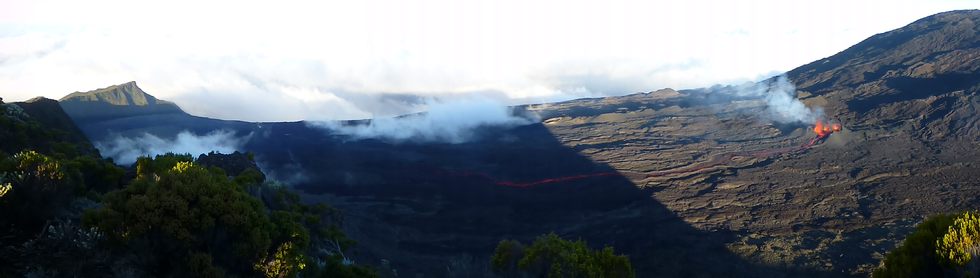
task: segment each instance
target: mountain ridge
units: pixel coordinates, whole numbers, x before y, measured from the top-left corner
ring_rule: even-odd
[[[787,75],[796,82],[799,90],[819,94],[838,89],[857,86],[877,79],[897,76],[926,77],[939,74],[976,72],[980,66],[976,61],[978,57],[977,50],[980,45],[977,35],[980,31],[980,10],[959,10],[940,13],[923,18],[897,29],[874,35],[836,54],[790,70]],[[932,67],[932,62],[942,62],[944,67]]]
[[[60,99],[59,101],[93,101],[102,102],[114,105],[129,106],[127,105],[146,106],[161,104],[173,104],[172,102],[160,100],[140,89],[135,81],[130,81],[125,83],[119,84],[84,92],[74,92]]]
[[[74,118],[89,121],[121,118],[154,114],[187,114],[178,106],[172,102],[158,99],[140,89],[134,80],[129,82],[84,92],[76,92],[61,98],[59,102],[66,112]]]

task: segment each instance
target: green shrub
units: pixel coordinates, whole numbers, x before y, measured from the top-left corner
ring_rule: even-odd
[[[519,242],[511,240],[500,241],[491,259],[491,264],[495,272],[505,275],[513,276],[519,273],[528,274],[534,277],[636,277],[628,257],[621,255],[615,255],[613,247],[606,247],[600,250],[591,250],[583,240],[573,241],[565,240],[552,233],[537,237],[531,246],[525,247]]]
[[[955,266],[963,266],[973,259],[973,255],[980,244],[980,220],[976,213],[967,212],[956,218],[946,233],[942,238],[937,240],[937,254],[942,262]]]
[[[252,274],[254,265],[265,258],[273,243],[272,233],[275,227],[259,201],[249,196],[225,176],[218,176],[203,168],[189,162],[170,159],[163,159],[152,168],[158,169],[167,164],[172,165],[170,170],[157,172],[156,178],[141,176],[124,189],[106,194],[102,208],[85,213],[84,224],[99,228],[118,246],[124,248],[136,246],[137,252],[148,252],[147,257],[152,258],[146,267],[157,273],[179,274],[208,269],[201,266],[206,261],[198,253],[210,256],[222,271],[237,274]],[[182,266],[171,266],[173,254],[197,258]]]
[[[0,224],[10,225],[24,231],[33,232],[40,229],[42,224],[60,210],[66,206],[78,187],[75,181],[78,178],[67,175],[64,165],[60,160],[44,155],[32,150],[19,152],[12,157],[0,158],[0,184],[5,192],[0,199],[0,210],[4,211],[13,212],[0,219]]]
[[[140,269],[166,276],[221,276],[226,274],[237,276],[291,277],[301,273],[312,277],[325,276],[374,277],[370,269],[345,263],[342,251],[353,243],[340,230],[340,214],[324,205],[309,206],[301,204],[298,196],[281,187],[258,190],[258,196],[251,196],[246,190],[260,180],[261,173],[243,172],[244,177],[228,177],[223,170],[215,167],[206,168],[189,161],[191,156],[168,154],[151,159],[147,157],[139,158],[136,163],[137,178],[124,188],[107,194],[103,198],[104,207],[86,212],[82,222],[89,227],[95,227],[106,234],[109,246],[120,253],[128,253],[144,259]],[[175,253],[187,260],[174,260]],[[323,255],[323,249],[334,251]]]
[[[958,214],[943,214],[930,217],[917,226],[914,232],[905,239],[902,244],[888,253],[880,265],[873,273],[872,277],[928,277],[961,276],[976,270],[963,268],[974,259],[980,227],[976,212],[966,212]]]

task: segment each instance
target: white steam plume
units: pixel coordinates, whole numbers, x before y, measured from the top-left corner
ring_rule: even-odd
[[[492,100],[483,98],[470,98],[450,101],[436,101],[428,103],[427,112],[423,113],[394,118],[373,119],[369,123],[358,125],[346,125],[339,122],[308,122],[309,126],[328,129],[337,133],[351,136],[360,139],[374,138],[401,141],[405,140],[424,141],[434,141],[454,143],[461,143],[470,140],[477,128],[484,126],[511,126],[531,124],[534,120],[514,115],[512,109],[502,104]]]
[[[139,156],[151,156],[168,153],[168,152],[181,154],[186,153],[197,155],[214,151],[224,153],[229,153],[239,150],[241,146],[250,137],[240,138],[236,137],[233,132],[225,130],[218,130],[199,136],[185,130],[179,133],[174,140],[164,139],[148,133],[135,137],[129,137],[117,136],[112,139],[95,143],[95,147],[100,151],[103,156],[112,157],[117,164],[124,165],[129,165],[135,162]]]
[[[768,79],[761,82],[739,87],[735,93],[741,96],[755,96],[764,97],[767,105],[766,109],[771,119],[776,122],[785,123],[812,123],[823,116],[823,111],[819,108],[812,109],[808,107],[796,97],[796,88],[788,79],[784,74],[774,79]]]

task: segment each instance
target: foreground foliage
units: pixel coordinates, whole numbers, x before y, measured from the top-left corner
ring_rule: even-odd
[[[958,214],[947,214],[937,215],[929,218],[917,226],[915,231],[906,238],[901,245],[888,253],[879,267],[873,273],[873,277],[980,277],[980,271],[976,258],[980,244],[980,221],[976,212],[966,212]]]
[[[557,277],[635,277],[630,261],[625,255],[616,255],[613,248],[608,246],[600,250],[592,250],[583,240],[569,241],[561,238],[553,233],[540,236],[529,246],[524,246],[520,242],[512,240],[504,240],[499,243],[491,259],[491,265],[496,273],[506,276]]]
[[[154,158],[142,157],[129,170],[116,166],[111,160],[103,159],[87,140],[70,126],[44,124],[17,105],[5,104],[0,99],[0,211],[6,212],[0,219],[0,277],[145,277],[149,276],[206,277],[234,276],[243,277],[372,277],[377,275],[370,269],[355,264],[343,253],[354,244],[341,230],[342,217],[338,211],[325,205],[304,205],[294,193],[274,182],[266,181],[251,155],[238,153],[230,155],[212,153],[201,156],[199,164],[191,155],[166,154]]]
[[[38,276],[93,275],[99,272],[78,261],[99,257],[92,244],[100,237],[98,232],[79,229],[76,223],[81,210],[94,204],[101,193],[121,187],[124,170],[107,160],[103,160],[87,141],[78,141],[79,135],[63,130],[46,126],[30,116],[18,106],[0,101],[0,210],[5,213],[0,219],[0,277],[20,277],[29,274]]]
[[[304,271],[308,273],[350,272],[353,267],[360,274],[371,276],[371,271],[350,265],[330,265],[327,261],[342,261],[341,247],[332,252],[318,253],[322,244],[349,241],[339,232],[337,214],[324,206],[308,206],[300,204],[295,196],[281,188],[264,187],[253,178],[230,178],[218,167],[205,168],[190,161],[192,157],[170,154],[153,159],[140,158],[136,164],[137,178],[125,188],[105,195],[104,207],[88,212],[84,218],[84,223],[106,233],[112,247],[125,255],[141,258],[138,263],[150,273],[180,276],[222,276],[229,273],[239,276],[293,277]],[[261,193],[256,198],[248,193],[249,187]],[[258,197],[268,197],[270,204],[269,208]],[[325,271],[328,265],[334,267]]]

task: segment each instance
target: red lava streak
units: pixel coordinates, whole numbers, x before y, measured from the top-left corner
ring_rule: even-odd
[[[695,164],[672,169],[650,172],[644,174],[634,173],[604,172],[556,177],[522,182],[498,180],[485,173],[463,172],[464,171],[444,173],[455,176],[474,177],[491,182],[498,186],[516,188],[529,188],[541,185],[567,182],[599,177],[614,176],[629,176],[640,179],[645,178],[694,173],[717,166],[728,164],[736,157],[751,157],[762,159],[784,154],[805,151],[829,136],[830,134],[841,131],[842,127],[837,123],[826,123],[817,120],[813,129],[817,135],[806,143],[797,147],[787,147],[748,152],[734,152],[717,155],[707,161]]]
[[[586,179],[596,177],[609,176],[613,176],[620,175],[616,172],[603,172],[601,173],[587,174],[561,177],[544,179],[535,181],[529,182],[518,183],[510,181],[500,181],[496,182],[496,185],[500,186],[520,188],[526,188],[545,184],[565,182]]]

